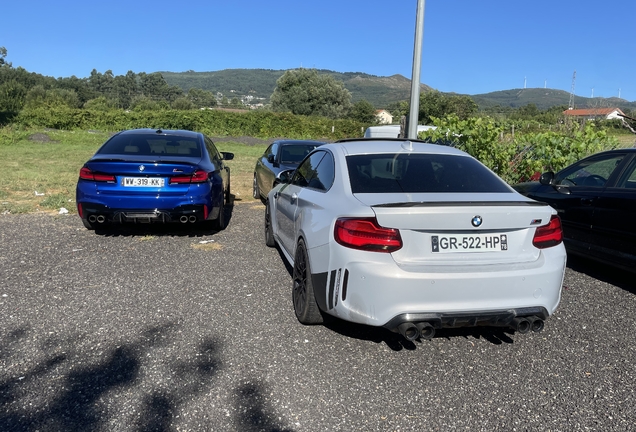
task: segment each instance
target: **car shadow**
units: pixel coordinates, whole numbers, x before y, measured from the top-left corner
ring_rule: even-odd
[[[325,316],[324,326],[330,330],[346,337],[377,343],[384,343],[390,348],[395,351],[408,350],[413,350],[417,348],[417,344],[423,344],[430,341],[421,338],[414,341],[409,341],[399,334],[382,327],[377,327],[348,322],[331,316]],[[462,328],[456,328],[440,329],[436,331],[434,339],[438,339],[443,338],[448,340],[456,338],[473,339],[483,339],[495,345],[508,344],[515,343],[512,337],[516,332],[512,329],[500,327],[464,327]]]
[[[177,222],[171,223],[128,223],[106,224],[99,226],[95,226],[94,234],[107,237],[130,236],[160,236],[183,237],[202,237],[212,235],[221,231],[214,228],[212,221],[208,221],[204,223],[181,223]],[[225,216],[226,226],[231,223],[234,206],[234,195],[229,204],[225,204]]]
[[[616,268],[610,265],[601,263],[578,255],[569,254],[568,257],[567,267],[577,272],[585,274],[593,278],[611,284],[631,293],[636,295],[636,274],[622,269]]]

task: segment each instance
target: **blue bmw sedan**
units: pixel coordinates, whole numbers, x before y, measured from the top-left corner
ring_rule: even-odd
[[[148,223],[152,222],[209,223],[216,229],[224,229],[226,224],[224,208],[230,201],[230,169],[224,162],[233,159],[233,153],[219,152],[210,138],[201,133],[182,130],[135,129],[119,132],[105,142],[80,170],[76,191],[78,213],[87,230],[110,223]]]

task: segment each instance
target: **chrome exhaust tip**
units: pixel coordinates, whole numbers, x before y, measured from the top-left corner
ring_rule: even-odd
[[[96,219],[99,224],[100,222],[100,224],[105,222],[105,216],[101,215],[98,215]]]
[[[181,219],[179,219],[181,223],[187,223],[188,221],[188,217],[184,215],[179,218]]]

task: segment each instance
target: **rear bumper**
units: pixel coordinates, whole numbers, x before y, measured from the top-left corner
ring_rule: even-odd
[[[490,265],[462,265],[460,261],[454,265],[438,266],[423,266],[416,270],[399,267],[389,254],[381,254],[347,251],[347,255],[355,260],[331,260],[332,265],[340,261],[340,266],[325,273],[313,275],[314,288],[318,305],[326,312],[345,320],[368,325],[385,327],[393,330],[403,322],[429,322],[436,328],[471,326],[507,326],[517,318],[526,316],[544,320],[555,311],[560,301],[566,260],[564,245],[543,250],[537,260],[525,263]],[[320,270],[317,264],[311,270]]]
[[[81,217],[92,223],[167,223],[175,222],[189,223],[204,221],[211,216],[205,205],[193,205],[189,204],[170,209],[114,209],[102,204],[88,203],[78,203],[78,210]]]

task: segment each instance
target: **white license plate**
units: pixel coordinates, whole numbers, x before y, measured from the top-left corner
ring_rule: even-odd
[[[158,178],[136,177],[124,177],[122,180],[122,185],[126,187],[163,187],[165,183],[165,178]]]
[[[499,252],[508,250],[507,234],[473,234],[471,235],[434,235],[431,239],[432,253],[466,253],[489,252]]]

